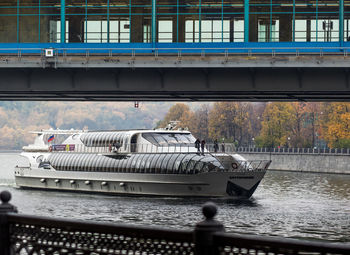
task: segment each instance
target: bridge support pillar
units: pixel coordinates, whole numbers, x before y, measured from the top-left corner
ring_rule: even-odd
[[[291,14],[285,15],[285,14],[280,16],[280,28],[284,28],[279,30],[280,31],[279,36],[279,41],[282,42],[289,42],[293,41],[293,18]]]
[[[249,41],[252,42],[257,42],[258,40],[258,16],[256,15],[250,15],[249,20]]]
[[[135,42],[139,43],[143,42],[143,15],[137,15],[143,12],[143,8],[133,8],[133,11],[136,15],[132,15],[131,18],[131,23],[130,27],[132,28],[130,32],[131,34],[131,42]]]
[[[71,44],[71,42],[77,43],[80,42],[84,42],[84,34],[82,30],[82,24],[84,20],[84,18],[83,16],[75,15],[70,15],[69,18],[69,33],[68,40]]]

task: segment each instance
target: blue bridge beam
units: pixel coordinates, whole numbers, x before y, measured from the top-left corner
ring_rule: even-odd
[[[61,25],[60,23],[61,27],[61,31],[60,35],[61,43],[65,43],[66,42],[65,37],[66,32],[65,19],[65,0],[61,0]]]

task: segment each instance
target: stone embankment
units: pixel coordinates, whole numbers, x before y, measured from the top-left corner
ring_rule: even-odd
[[[246,152],[238,151],[238,153],[244,157],[248,160],[272,160],[272,162],[269,169],[274,170],[294,171],[303,172],[333,173],[342,174],[350,174],[350,154],[335,154],[309,153],[311,154],[303,153],[289,153],[267,152]]]

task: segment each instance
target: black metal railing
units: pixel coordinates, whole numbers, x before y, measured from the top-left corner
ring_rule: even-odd
[[[86,222],[82,221],[59,219],[18,214],[16,207],[10,204],[11,195],[7,190],[0,193],[1,202],[0,209],[0,255],[53,254],[117,254],[138,255],[177,254],[212,255],[216,254],[223,255],[228,254],[232,255],[239,254],[302,254],[306,255],[337,254],[350,254],[350,245],[311,241],[306,241],[290,239],[232,234],[225,233],[223,225],[214,219],[217,211],[215,204],[208,202],[203,207],[204,221],[198,223],[193,231],[187,230],[174,230],[140,226],[105,223]]]
[[[272,148],[244,147],[238,147],[236,150],[237,153],[275,153],[296,154],[329,154],[346,155],[350,155],[350,148],[284,148],[286,147],[278,148]]]

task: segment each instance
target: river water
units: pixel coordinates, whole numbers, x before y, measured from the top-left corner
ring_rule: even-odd
[[[243,201],[212,199],[219,207],[217,219],[224,223],[227,232],[308,239],[326,240],[336,242],[350,242],[350,175],[319,174],[272,171],[266,174],[262,182],[250,200]],[[13,196],[11,202],[18,207],[20,213],[76,219],[168,227],[179,229],[192,229],[196,223],[202,219],[200,208],[208,199],[139,197],[125,197],[46,191],[22,190],[15,187],[13,172],[13,168],[16,164],[20,164],[24,159],[13,153],[1,153],[0,158],[0,190],[9,190]]]

